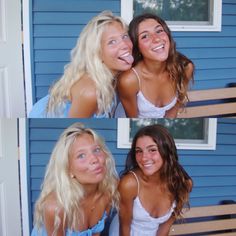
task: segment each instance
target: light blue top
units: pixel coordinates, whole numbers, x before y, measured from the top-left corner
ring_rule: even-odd
[[[49,97],[49,95],[47,95],[35,103],[29,115],[29,118],[60,118],[56,116],[52,114],[47,114],[46,109],[48,103]],[[62,115],[59,117],[62,118],[67,118],[71,106],[71,102],[69,101],[67,101],[64,108],[63,109]],[[94,118],[107,118],[111,117],[110,113],[109,111],[102,114],[96,115],[98,114],[95,114],[91,117]]]
[[[105,211],[101,219],[102,220],[99,220],[97,224],[90,228],[86,230],[80,232],[78,231],[73,231],[69,229],[66,230],[66,232],[65,236],[92,236],[94,234],[101,233],[104,229],[105,225],[105,221],[107,217],[107,215],[106,211]],[[44,226],[42,228],[38,229],[35,227],[33,229],[31,236],[48,236],[46,230]]]

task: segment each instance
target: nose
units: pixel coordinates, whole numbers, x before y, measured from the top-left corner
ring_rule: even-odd
[[[90,164],[93,165],[97,163],[98,163],[98,159],[97,155],[96,155],[93,153],[91,153],[90,160]]]
[[[120,47],[121,49],[125,49],[129,48],[129,45],[127,41],[128,40],[122,39],[120,41]]]
[[[142,154],[141,159],[144,160],[148,159],[148,151],[144,150],[143,150]]]
[[[152,34],[152,41],[155,42],[160,41],[160,37],[156,34],[154,34],[156,33]]]
[[[120,42],[118,43],[120,43],[120,47],[123,49],[131,49],[132,51],[132,40],[131,42],[130,38],[121,38]]]

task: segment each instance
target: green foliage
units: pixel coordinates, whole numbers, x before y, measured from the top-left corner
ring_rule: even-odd
[[[201,118],[195,118],[193,119],[132,119],[130,120],[131,134],[131,138],[133,138],[138,129],[139,129],[144,126],[155,124],[160,124],[164,126],[168,129],[175,139],[188,139],[199,140],[204,139],[204,128],[207,123],[207,119]]]
[[[211,0],[134,0],[134,15],[138,15],[145,12],[149,12],[157,14],[159,16],[165,20],[170,21],[209,21],[209,14],[210,10]]]

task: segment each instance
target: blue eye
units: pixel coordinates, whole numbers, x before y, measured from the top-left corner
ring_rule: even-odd
[[[125,34],[125,36],[124,34],[122,38],[125,39],[129,39],[130,38],[128,34]]]
[[[108,45],[113,45],[117,43],[117,40],[113,40],[115,39],[111,40],[108,42]]]
[[[101,152],[101,148],[99,147],[97,147],[94,149],[94,153],[100,153]]]
[[[77,158],[82,159],[86,157],[86,154],[84,153],[82,153],[78,155]]]

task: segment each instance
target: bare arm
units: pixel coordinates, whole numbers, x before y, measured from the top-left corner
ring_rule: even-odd
[[[120,193],[120,205],[119,218],[120,226],[119,230],[120,232],[120,236],[129,236],[130,234],[131,225],[133,214],[133,203],[134,199],[137,195],[137,183],[133,176],[130,175],[132,174],[127,174],[129,175],[124,176],[121,180],[118,188]]]
[[[47,235],[53,235],[54,229],[54,225],[56,214],[57,208],[56,204],[52,203],[47,203],[49,204],[45,204],[44,218],[45,226],[47,233]],[[65,234],[65,229],[63,227],[63,213],[61,210],[58,214],[58,216],[60,219],[60,223],[59,227],[54,235],[59,236],[64,236]]]
[[[84,77],[86,78],[81,78],[81,81],[79,81],[74,85],[72,86],[71,91],[71,107],[69,111],[69,117],[72,118],[88,118],[92,116],[93,114],[97,112],[97,105],[96,88],[92,80],[88,78]]]
[[[187,80],[186,80],[184,85],[186,89],[187,91],[188,89],[189,83],[192,78],[193,80],[194,65],[192,63],[188,63],[185,68],[185,72]],[[165,117],[168,118],[176,118],[178,115],[178,110],[180,109],[181,112],[182,107],[178,102],[175,107],[168,111]]]
[[[125,110],[127,117],[131,117],[130,118],[139,116],[138,115],[137,100],[137,94],[139,90],[138,81],[131,69],[130,71],[125,72],[123,73],[119,76],[117,86],[119,97]]]
[[[194,65],[192,63],[188,63],[185,68],[185,73],[188,80],[188,82],[192,79],[193,79]]]
[[[160,225],[158,230],[156,236],[168,236],[169,234],[170,229],[175,220],[175,217],[173,216],[171,216],[169,220]]]
[[[180,107],[178,101],[174,107],[167,111],[166,110],[165,118],[176,118],[178,113],[179,107]]]

